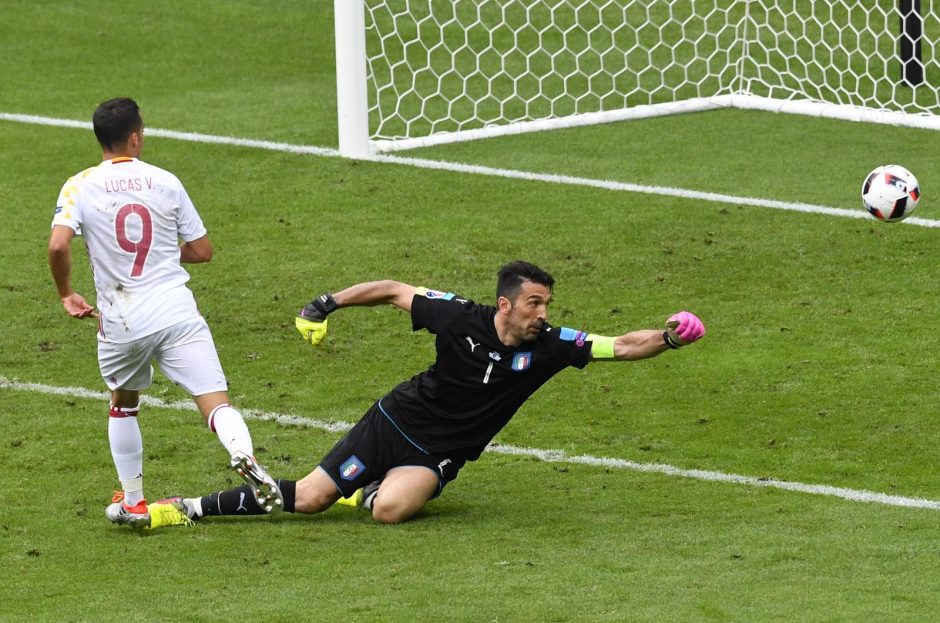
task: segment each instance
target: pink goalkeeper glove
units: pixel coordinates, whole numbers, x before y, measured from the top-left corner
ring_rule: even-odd
[[[666,329],[663,334],[663,338],[667,346],[674,349],[691,343],[699,339],[705,335],[705,329],[704,325],[700,319],[690,312],[686,311],[680,311],[669,318],[666,322]]]

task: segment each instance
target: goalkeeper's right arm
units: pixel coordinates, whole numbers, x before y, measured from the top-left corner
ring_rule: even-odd
[[[327,331],[327,316],[340,307],[357,306],[371,306],[386,303],[390,303],[410,313],[412,300],[417,287],[391,280],[383,280],[357,284],[333,294],[329,293],[323,294],[314,299],[303,308],[295,319],[295,326],[305,340],[314,346],[323,341]]]

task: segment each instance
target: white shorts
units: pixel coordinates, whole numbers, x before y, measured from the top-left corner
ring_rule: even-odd
[[[163,373],[172,381],[194,396],[220,391],[227,391],[227,384],[209,328],[204,318],[200,316],[179,323],[140,339],[125,343],[115,343],[103,339],[98,334],[98,357],[100,372],[110,390],[122,389],[136,391],[148,388],[152,384],[153,374],[152,361],[156,361]]]

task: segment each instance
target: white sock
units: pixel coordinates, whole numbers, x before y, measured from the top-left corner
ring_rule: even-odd
[[[185,500],[190,502],[192,507],[198,518],[203,517],[203,510],[201,502],[201,498],[189,498]]]
[[[210,414],[208,421],[208,425],[217,435],[221,443],[232,456],[236,452],[242,452],[250,456],[254,455],[252,440],[249,432],[241,414],[238,410],[226,403],[215,408]]]
[[[144,499],[142,479],[142,469],[143,455],[142,440],[137,417],[139,407],[129,408],[120,408],[111,406],[108,431],[111,452],[114,463],[125,494],[125,503],[129,506],[134,506]]]

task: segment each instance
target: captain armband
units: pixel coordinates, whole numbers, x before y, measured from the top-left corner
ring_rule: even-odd
[[[615,359],[615,352],[614,348],[616,339],[615,337],[611,337],[589,334],[585,340],[591,342],[591,356],[593,360],[606,359]]]

